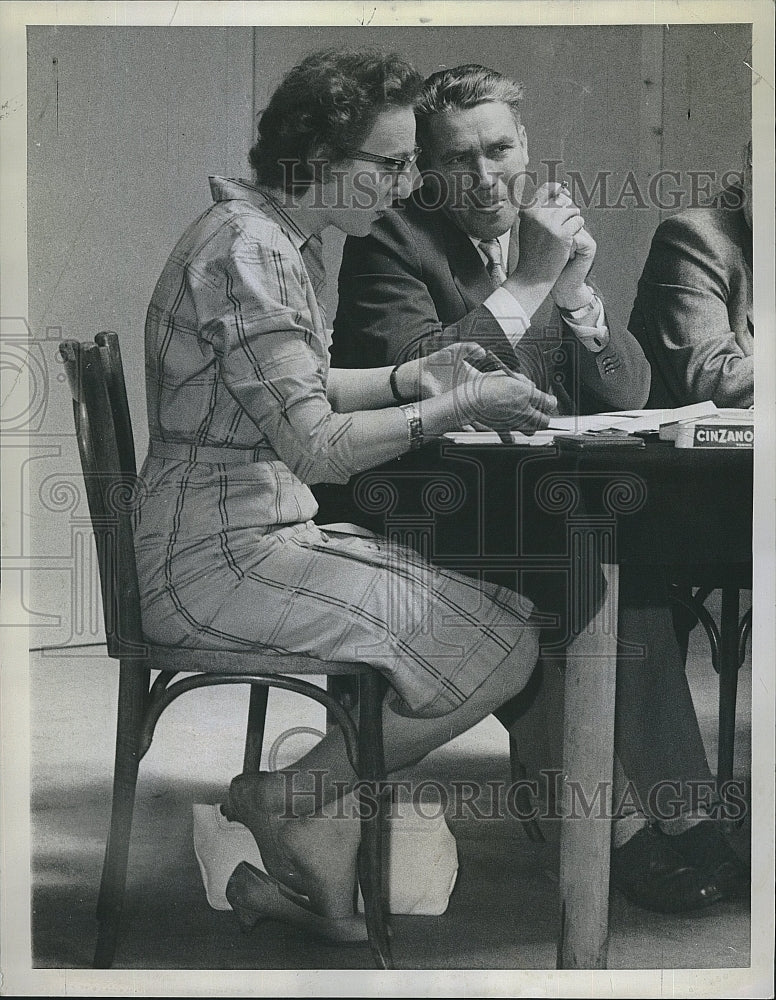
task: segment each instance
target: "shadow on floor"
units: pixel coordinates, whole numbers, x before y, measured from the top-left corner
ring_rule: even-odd
[[[222,802],[229,778],[240,769],[247,697],[243,689],[211,689],[187,696],[171,707],[141,768],[131,849],[124,918],[115,967],[134,969],[372,969],[368,948],[323,946],[280,924],[265,923],[242,935],[233,914],[208,907],[192,844],[192,802]],[[49,657],[32,661],[33,966],[40,968],[89,968],[96,931],[94,912],[109,814],[116,671],[107,661],[80,663],[73,657],[55,664]],[[501,821],[449,820],[458,844],[459,876],[446,913],[439,917],[393,917],[395,965],[404,969],[554,969],[556,960],[558,843],[530,844],[519,822],[511,816]],[[665,916],[640,910],[613,893],[610,917],[609,969],[737,968],[749,965],[750,912],[744,903],[723,903],[697,914]],[[509,781],[505,731],[490,718],[428,758],[414,772],[416,779]],[[280,692],[271,696],[268,746],[284,728],[324,726],[319,708]],[[714,701],[705,679],[697,703],[710,757],[714,759]],[[737,771],[748,774],[748,715],[737,745]],[[748,693],[744,687],[740,700],[748,712]]]

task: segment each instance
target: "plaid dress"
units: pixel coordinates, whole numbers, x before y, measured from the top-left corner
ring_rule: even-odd
[[[325,280],[320,239],[304,235],[271,192],[241,181],[210,178],[215,203],[184,233],[161,274],[148,309],[145,333],[149,452],[141,471],[141,496],[136,514],[135,537],[145,634],[154,642],[201,648],[286,651],[327,659],[369,663],[385,673],[410,714],[440,716],[462,704],[521,641],[527,657],[534,657],[535,643],[528,638],[531,602],[510,590],[433,568],[413,551],[355,528],[326,529],[312,522],[318,508],[307,483],[344,482],[360,468],[354,442],[359,414],[335,414],[326,397],[329,340],[317,298]]]

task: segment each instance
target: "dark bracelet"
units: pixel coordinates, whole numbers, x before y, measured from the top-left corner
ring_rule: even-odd
[[[396,365],[391,372],[389,379],[389,383],[392,394],[398,404],[405,404],[409,402],[413,402],[413,400],[409,400],[403,397],[399,391],[396,380],[397,372],[400,366],[401,365]]]

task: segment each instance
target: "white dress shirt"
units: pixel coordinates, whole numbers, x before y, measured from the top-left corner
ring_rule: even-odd
[[[591,288],[591,299],[588,304],[576,310],[560,309],[563,319],[584,346],[593,353],[598,353],[609,344],[609,332],[606,324],[603,303]],[[504,286],[494,290],[483,303],[500,325],[505,335],[514,348],[530,326],[530,319],[519,302]],[[506,272],[509,253],[511,229],[498,237],[502,253],[502,259]],[[480,238],[468,236],[487,266],[488,259],[480,247]]]

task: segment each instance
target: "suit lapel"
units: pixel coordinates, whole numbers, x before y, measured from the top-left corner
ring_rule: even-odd
[[[466,314],[479,306],[491,293],[492,285],[480,255],[466,234],[455,225],[445,213],[441,212],[442,235],[449,265],[456,287],[462,298]],[[553,391],[558,397],[560,412],[573,413],[571,402],[562,385],[550,385],[550,378],[541,344],[536,340],[538,333],[532,326],[515,349],[517,369],[527,375],[537,386],[545,391]],[[508,262],[509,273],[517,266],[518,248],[518,234],[516,226],[511,232]]]
[[[443,213],[444,239],[448,261],[455,285],[465,304],[467,313],[479,306],[492,292],[492,284],[481,257],[469,237]]]

